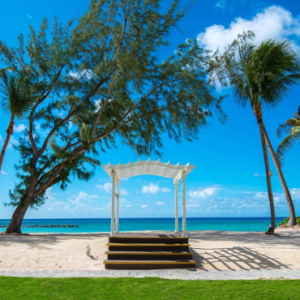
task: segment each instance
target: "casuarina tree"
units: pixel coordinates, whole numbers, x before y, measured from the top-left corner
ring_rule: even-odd
[[[20,45],[16,50],[0,42],[0,53],[3,63],[14,71],[30,78],[30,93],[37,98],[28,115],[27,129],[21,139],[18,147],[21,157],[20,162],[17,166],[19,181],[10,193],[11,200],[10,204],[16,207],[6,233],[20,233],[22,221],[28,208],[43,204],[46,190],[54,185],[58,185],[65,190],[73,175],[82,180],[88,180],[99,163],[100,153],[121,142],[129,146],[138,154],[160,154],[159,150],[162,146],[161,134],[166,134],[178,142],[183,138],[191,140],[197,136],[199,129],[207,124],[208,118],[216,112],[222,121],[224,117],[219,104],[223,97],[215,97],[213,81],[215,77],[221,77],[220,60],[213,59],[209,54],[198,46],[196,40],[189,40],[178,46],[174,54],[167,58],[164,49],[169,45],[168,36],[186,12],[180,10],[178,1],[174,1],[166,11],[161,8],[159,0],[141,0],[137,1],[123,0],[92,0],[89,9],[78,21],[70,21],[64,28],[55,18],[52,30],[48,32],[48,21],[44,20],[38,32],[32,28],[25,48],[22,35],[19,39]]]
[[[268,157],[266,146],[267,145],[276,168],[285,194],[289,209],[290,217],[288,225],[291,226],[296,224],[295,211],[291,196],[280,167],[278,159],[274,151],[263,122],[263,107],[274,107],[283,101],[290,88],[300,80],[300,68],[297,55],[291,48],[287,41],[279,42],[269,40],[262,43],[257,47],[246,42],[241,43],[237,43],[238,53],[238,57],[232,55],[228,65],[231,83],[235,92],[235,96],[239,103],[243,106],[250,104],[256,117],[259,128],[262,145],[265,164],[268,192],[271,210],[272,223],[273,231],[275,227],[275,214],[273,198],[270,177]]]

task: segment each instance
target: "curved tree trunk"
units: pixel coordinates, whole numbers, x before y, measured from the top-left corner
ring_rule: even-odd
[[[286,225],[291,226],[297,225],[296,224],[296,218],[295,211],[292,199],[288,188],[282,172],[280,166],[278,159],[276,155],[272,146],[265,128],[263,124],[262,122],[262,124],[267,145],[279,176],[280,182],[284,191],[288,205],[290,218],[288,224]]]
[[[9,224],[5,232],[7,234],[16,233],[21,234],[21,227],[25,214],[31,203],[34,198],[34,191],[36,187],[37,181],[35,180],[33,181],[32,181],[21,202],[16,208],[13,214]]]
[[[270,234],[274,234],[275,227],[276,223],[275,210],[273,197],[271,181],[270,171],[268,155],[267,151],[266,142],[262,118],[260,106],[253,110],[256,116],[259,128],[261,140],[262,144],[264,161],[265,165],[266,177],[268,193],[269,202],[270,206],[271,218],[271,228],[265,233]]]
[[[12,115],[10,121],[9,125],[6,131],[7,134],[6,137],[4,144],[1,151],[0,158],[0,173],[1,175],[2,166],[5,154],[10,138],[13,133],[14,121],[14,115]]]
[[[27,204],[19,204],[15,210],[10,222],[5,232],[7,234],[16,233],[21,234],[21,228],[22,222],[24,218],[26,212],[29,206],[31,201],[26,201],[29,203]]]

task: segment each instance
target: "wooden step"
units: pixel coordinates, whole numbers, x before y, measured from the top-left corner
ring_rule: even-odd
[[[109,242],[122,243],[154,243],[177,244],[181,244],[188,243],[188,239],[187,237],[175,236],[158,235],[154,236],[143,236],[125,235],[121,235],[119,236],[115,236],[109,237]]]
[[[133,260],[105,260],[104,262],[106,270],[107,269],[152,269],[173,268],[181,268],[194,267],[197,263],[193,260],[183,259],[179,259],[177,260]]]
[[[105,254],[106,254],[108,259],[111,260],[151,260],[149,259],[157,260],[161,260],[188,259],[192,259],[192,253],[184,251],[174,251],[170,250],[172,251],[106,251]]]
[[[146,251],[150,250],[167,251],[177,250],[178,251],[188,251],[190,245],[188,244],[176,244],[156,243],[108,243],[107,246],[112,251],[141,251],[145,250]]]

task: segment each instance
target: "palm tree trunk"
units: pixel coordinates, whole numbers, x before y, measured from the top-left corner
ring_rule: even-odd
[[[275,210],[273,197],[270,172],[269,162],[266,144],[264,133],[261,122],[259,125],[259,127],[260,133],[263,151],[263,155],[265,164],[266,177],[268,193],[269,202],[270,206],[271,218],[271,227],[268,232],[270,234],[274,234],[275,227],[276,223]]]
[[[275,165],[277,172],[279,176],[280,182],[284,191],[288,205],[290,218],[289,219],[288,226],[292,226],[296,225],[296,218],[295,211],[292,199],[288,188],[282,172],[280,166],[278,159],[276,155],[272,146],[265,128],[263,122],[262,124],[266,141],[269,150],[273,161]]]
[[[9,125],[6,131],[7,135],[0,155],[0,173],[1,175],[2,166],[5,154],[10,138],[13,133],[14,121],[14,116],[12,113]]]
[[[263,154],[265,166],[266,177],[268,193],[269,202],[270,206],[271,218],[271,229],[270,227],[267,233],[270,234],[274,234],[275,226],[276,224],[275,209],[272,190],[271,180],[269,162],[266,144],[266,140],[264,130],[262,119],[261,109],[260,107],[256,107],[255,109],[254,107],[254,112],[257,119],[257,121],[259,128],[262,145],[263,150]]]

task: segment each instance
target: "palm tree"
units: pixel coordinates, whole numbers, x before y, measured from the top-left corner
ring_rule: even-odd
[[[284,158],[286,153],[292,146],[294,141],[298,138],[300,142],[300,107],[299,105],[298,112],[294,114],[294,118],[291,118],[287,120],[284,124],[279,125],[279,126],[276,132],[277,136],[281,137],[282,133],[282,132],[286,132],[290,131],[290,133],[284,138],[280,144],[277,149],[276,154],[281,165],[282,167],[284,160]]]
[[[274,207],[270,178],[267,153],[265,149],[267,145],[279,176],[287,201],[289,208],[290,220],[288,225],[292,226],[296,224],[296,220],[294,207],[292,199],[281,170],[280,165],[271,143],[264,125],[262,116],[263,114],[262,107],[274,107],[283,100],[290,87],[296,84],[300,79],[300,68],[296,53],[292,51],[287,41],[279,42],[273,40],[269,40],[261,43],[258,47],[246,42],[238,46],[238,54],[239,58],[237,63],[235,58],[231,58],[231,62],[229,66],[230,80],[235,92],[235,97],[242,106],[246,106],[249,102],[253,110],[259,127],[263,150],[266,172],[267,184],[272,217],[274,218],[272,211]],[[275,225],[275,218],[272,222],[272,226]]]
[[[28,80],[23,76],[19,74],[15,74],[11,71],[7,69],[2,69],[0,72],[0,92],[3,96],[2,101],[2,105],[5,111],[8,111],[10,114],[10,119],[9,124],[6,131],[6,137],[1,151],[0,158],[0,175],[5,154],[10,138],[13,133],[14,124],[15,116],[19,119],[23,118],[29,110],[36,99],[30,95],[29,88]]]

